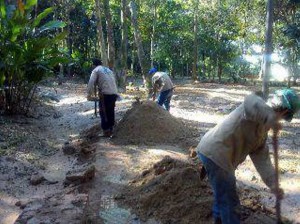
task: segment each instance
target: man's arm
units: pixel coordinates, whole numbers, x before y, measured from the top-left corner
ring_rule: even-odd
[[[153,85],[152,98],[153,102],[155,100],[157,92],[159,91],[159,87],[158,83],[154,83]]]
[[[273,193],[274,193],[275,187],[275,170],[271,162],[268,146],[267,147],[266,142],[263,146],[254,152],[250,154],[250,157],[256,169],[260,175],[265,184],[270,188]]]
[[[97,74],[95,70],[93,70],[90,77],[88,84],[87,91],[87,99],[90,100],[96,97],[95,86],[96,84],[97,86]]]

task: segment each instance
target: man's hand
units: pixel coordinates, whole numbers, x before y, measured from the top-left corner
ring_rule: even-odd
[[[277,122],[273,125],[272,129],[275,134],[276,132],[276,136],[281,129],[282,129],[282,125],[278,122]]]
[[[95,101],[100,100],[98,98],[90,96],[87,96],[87,100],[90,101]]]
[[[92,101],[92,97],[88,95],[87,98],[88,101]]]
[[[284,192],[282,188],[279,188],[277,192],[276,188],[272,188],[270,189],[273,194],[277,197],[278,197],[278,199],[282,200],[284,197]]]
[[[155,100],[156,96],[155,92],[153,92],[151,96],[153,101]]]

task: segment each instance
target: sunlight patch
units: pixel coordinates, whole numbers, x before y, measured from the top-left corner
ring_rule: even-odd
[[[178,152],[172,151],[174,150],[159,149],[148,149],[149,153],[154,154],[152,155],[156,155],[163,156],[173,154],[180,155],[184,157],[185,155],[185,154]]]
[[[222,88],[219,88],[214,90],[215,92],[226,93],[237,94],[241,94],[246,95],[251,93],[251,91],[245,90],[229,89]]]
[[[90,115],[94,115],[95,111],[96,110],[89,110],[87,111],[79,112],[76,114],[85,116]]]
[[[71,105],[69,104],[81,103],[86,102],[86,98],[85,97],[75,96],[73,96],[71,97],[62,98],[60,101],[60,102],[57,103],[56,106]]]
[[[1,199],[0,202],[0,223],[15,223],[21,212],[15,207],[15,198],[2,194],[2,192],[0,192]]]
[[[236,102],[242,102],[244,98],[244,95],[249,94],[251,93],[248,91],[241,91],[220,89],[215,89],[217,90],[207,92],[208,95],[212,98],[219,98],[228,100]]]
[[[172,109],[170,113],[176,117],[182,118],[188,120],[201,122],[206,123],[214,123],[214,124],[218,123],[224,119],[224,116],[222,115],[213,114],[209,114],[201,112],[190,112],[186,110],[180,109]]]
[[[271,68],[271,79],[273,79],[277,81],[281,81],[281,82],[287,79],[289,75],[288,72],[288,70],[283,66],[279,64],[273,64]]]
[[[167,153],[163,150],[159,149],[149,149],[149,152],[154,154],[157,155],[164,155]]]
[[[290,123],[297,124],[299,124],[300,123],[300,119],[295,118],[294,117]]]

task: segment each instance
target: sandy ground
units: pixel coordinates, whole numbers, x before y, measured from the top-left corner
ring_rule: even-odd
[[[60,102],[48,101],[49,108],[34,114],[33,118],[28,118],[25,123],[23,118],[1,118],[0,147],[1,152],[0,175],[0,223],[6,224],[15,223],[89,223],[143,223],[161,223],[156,219],[142,220],[128,208],[121,207],[116,201],[119,192],[132,179],[167,155],[175,159],[188,160],[189,149],[173,145],[115,145],[108,139],[101,138],[91,143],[91,147],[96,149],[93,155],[83,159],[77,155],[66,155],[61,151],[64,143],[77,141],[80,137],[80,133],[100,122],[98,117],[94,117],[94,103],[86,101],[84,93],[87,85],[68,82],[60,86],[41,88],[40,93],[51,92]],[[223,119],[229,112],[242,102],[244,96],[257,87],[229,86],[214,84],[198,84],[194,85],[184,83],[177,86],[172,102],[171,114],[196,128],[195,137],[190,143],[190,147],[194,147],[207,130]],[[300,121],[298,116],[292,123],[284,123],[280,141],[280,152],[281,186],[285,192],[285,197],[282,203],[282,215],[296,223],[300,223],[300,156],[298,147],[300,143],[298,138]],[[262,204],[271,209],[274,207],[274,196],[270,194],[262,182],[249,158],[237,169],[237,178],[241,187],[248,189],[256,189]],[[83,164],[94,164],[96,170],[94,179],[83,185],[64,185],[67,172]],[[117,121],[121,118],[134,100],[134,94],[124,95],[122,101],[117,102]],[[33,185],[28,182],[35,173],[39,173],[48,180],[38,185]],[[21,134],[22,138],[12,142]]]

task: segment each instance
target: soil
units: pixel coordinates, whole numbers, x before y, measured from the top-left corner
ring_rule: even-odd
[[[185,125],[183,121],[173,116],[167,111],[165,110],[156,103],[152,101],[145,101],[143,102],[135,102],[132,108],[128,110],[124,116],[117,125],[115,131],[114,138],[114,142],[121,144],[153,144],[166,143],[175,145],[184,140],[188,139],[191,135],[191,131],[189,127]]]
[[[160,220],[161,223],[195,223],[196,219],[198,223],[213,223],[211,209],[213,201],[212,191],[207,181],[200,178],[200,166],[184,161],[172,159],[171,157],[167,156],[148,170],[145,170],[140,176],[133,180],[130,184],[119,197],[122,204],[129,206],[134,209],[142,220],[146,220],[150,217],[154,217]],[[254,197],[250,197],[249,192],[239,188],[239,195],[241,195],[241,201],[242,205],[241,212],[241,219],[242,223],[275,223],[276,219],[273,215],[261,209],[262,205],[258,203],[258,199]]]
[[[17,116],[10,117],[0,116],[0,223],[6,224],[17,223],[142,223],[150,224],[163,223],[212,223],[211,205],[212,201],[212,191],[206,179],[200,180],[199,174],[200,164],[194,153],[194,148],[206,131],[220,121],[238,105],[242,102],[244,96],[252,91],[257,90],[258,86],[239,86],[204,83],[194,84],[187,80],[182,83],[177,83],[175,94],[172,100],[170,113],[163,110],[154,103],[144,99],[136,101],[136,96],[144,96],[140,88],[134,88],[134,91],[122,94],[122,100],[117,102],[115,134],[113,138],[103,138],[99,118],[94,113],[94,103],[85,100],[86,84],[76,80],[70,80],[58,86],[55,80],[50,80],[39,88],[38,97],[29,117]],[[298,128],[300,124],[299,115],[290,123],[284,123],[280,138],[280,168],[281,186],[285,192],[285,197],[282,201],[282,215],[287,223],[300,223],[300,178]],[[275,223],[274,209],[275,199],[263,183],[248,157],[236,172],[239,192],[242,205],[242,223]],[[272,153],[272,145],[269,141],[270,153]]]

